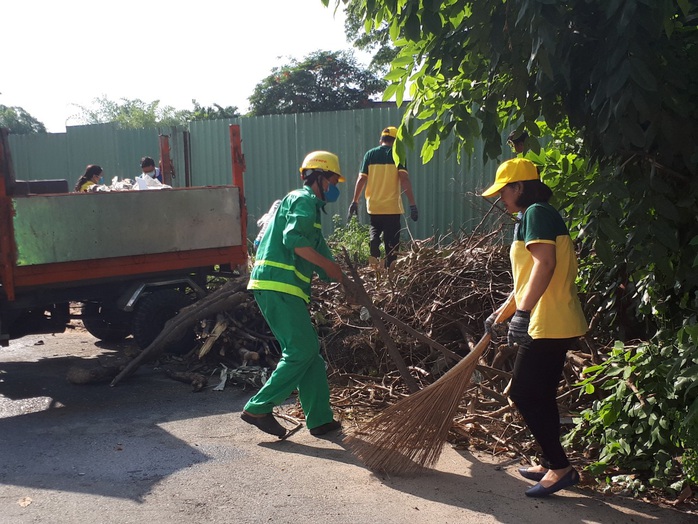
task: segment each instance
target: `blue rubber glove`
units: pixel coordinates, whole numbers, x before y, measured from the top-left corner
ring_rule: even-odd
[[[410,218],[414,221],[416,222],[417,221],[419,216],[418,209],[416,205],[411,205],[410,208]]]
[[[532,341],[532,339],[528,332],[530,321],[530,312],[517,309],[510,321],[508,332],[508,343],[510,347],[528,347]]]

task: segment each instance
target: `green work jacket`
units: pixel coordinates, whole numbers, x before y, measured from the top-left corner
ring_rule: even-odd
[[[324,280],[330,280],[323,269],[295,254],[295,247],[310,247],[333,261],[333,256],[323,237],[321,227],[321,209],[326,203],[318,198],[310,187],[305,186],[291,192],[283,199],[258,246],[255,263],[251,273],[248,288],[252,290],[269,290],[281,292],[300,297],[308,303],[310,299],[311,281],[314,272]]]

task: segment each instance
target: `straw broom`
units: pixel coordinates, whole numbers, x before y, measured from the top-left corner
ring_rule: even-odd
[[[479,359],[487,347],[491,338],[489,334],[485,334],[469,354],[434,383],[392,405],[361,427],[348,434],[343,440],[351,452],[356,456],[371,470],[395,474],[408,474],[435,465],[441,453],[463,394],[468,385]],[[510,307],[513,302],[513,292],[500,311],[495,323],[501,323],[511,315]]]

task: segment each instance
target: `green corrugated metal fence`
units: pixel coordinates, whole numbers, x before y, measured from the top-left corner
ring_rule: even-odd
[[[388,125],[399,125],[402,111],[394,106],[372,109],[241,118],[229,120],[191,122],[189,126],[191,185],[199,186],[231,184],[232,170],[228,127],[232,122],[240,125],[246,162],[245,187],[249,216],[249,237],[256,236],[256,221],[275,199],[300,186],[299,168],[305,155],[312,150],[327,150],[338,154],[346,184],[341,184],[341,196],[338,202],[327,206],[326,232],[330,231],[331,216],[337,214],[345,218],[364,152],[378,144],[381,130]],[[161,129],[119,129],[113,124],[69,127],[66,133],[42,135],[9,135],[16,177],[25,180],[65,178],[71,187],[89,163],[103,166],[107,182],[113,177],[132,178],[140,173],[139,161],[144,154],[158,160],[158,132],[169,135],[176,176],[173,186],[185,186],[185,130],[173,128]],[[415,223],[404,217],[411,236],[418,239],[445,234],[452,230],[471,231],[481,220],[488,208],[487,203],[476,194],[493,180],[497,163],[483,163],[482,143],[475,144],[473,155],[457,163],[455,157],[446,158],[446,143],[427,165],[422,165],[419,154],[423,142],[418,137],[414,151],[408,152],[407,165],[420,213],[419,221]],[[360,219],[367,222],[362,200]]]

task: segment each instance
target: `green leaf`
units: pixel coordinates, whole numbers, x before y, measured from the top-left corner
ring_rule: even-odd
[[[607,365],[594,365],[583,369],[583,374],[587,375],[597,373],[597,372],[605,369]]]
[[[420,38],[420,29],[421,29],[419,17],[416,12],[412,12],[407,18],[404,23],[404,34],[407,39],[413,41],[418,41]]]
[[[653,225],[653,231],[658,241],[668,248],[673,251],[678,251],[679,246],[676,229],[674,227],[664,220],[657,220]]]
[[[385,90],[382,97],[383,101],[389,101],[395,94],[400,84],[395,83],[388,85],[388,86]]]
[[[428,163],[432,159],[434,155],[434,148],[432,144],[428,140],[423,144],[420,155],[424,164]]]
[[[678,210],[675,204],[661,194],[655,194],[652,201],[654,207],[661,216],[672,221],[678,221],[680,218]]]
[[[392,82],[398,81],[404,78],[407,74],[406,69],[398,67],[393,67],[390,72],[387,73],[384,77],[385,80]]]
[[[698,397],[693,402],[688,410],[687,415],[683,422],[683,425],[688,426],[695,424],[698,420]]]
[[[610,218],[605,218],[600,221],[600,228],[607,236],[610,239],[614,242],[619,244],[624,243],[626,239],[626,235],[624,230],[620,228],[614,219]]]
[[[657,91],[657,80],[645,63],[636,56],[631,56],[629,60],[631,67],[631,76],[636,83],[642,88],[647,91],[653,92]]]
[[[638,123],[634,121],[624,120],[621,124],[621,128],[622,132],[629,140],[631,144],[639,148],[644,147],[646,142],[644,132]]]
[[[599,258],[602,263],[606,265],[613,265],[614,261],[613,249],[608,243],[598,239],[594,243],[594,249],[596,254]]]
[[[690,12],[691,8],[691,2],[688,0],[677,0],[677,4],[678,4],[684,16],[688,16]]]
[[[610,76],[606,84],[606,89],[604,94],[605,98],[611,98],[626,84],[631,72],[631,66],[629,60],[624,60],[621,64]]]
[[[427,10],[421,10],[421,21],[422,25],[426,32],[433,34],[437,34],[441,32],[442,28],[442,20],[438,10],[436,12]]]

